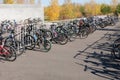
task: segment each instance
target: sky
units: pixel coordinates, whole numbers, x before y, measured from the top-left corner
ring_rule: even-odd
[[[98,3],[102,3],[111,4],[112,0],[94,0]],[[74,2],[78,3],[83,4],[90,1],[91,0],[72,0],[72,2]],[[44,6],[48,6],[50,2],[50,0],[42,0],[42,5]],[[64,0],[59,0],[59,3],[62,4],[63,4]],[[37,1],[38,0],[36,0],[36,1]]]
[[[111,4],[112,0],[94,0],[98,3],[102,3]],[[72,2],[83,4],[90,1],[91,0],[72,0]],[[48,6],[51,0],[40,0],[43,2],[41,2],[43,6]],[[64,0],[59,0],[59,3],[60,5],[64,3]],[[2,3],[2,0],[0,0],[0,3]],[[37,2],[39,0],[36,0],[36,4]]]

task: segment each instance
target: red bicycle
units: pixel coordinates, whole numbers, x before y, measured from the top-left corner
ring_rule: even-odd
[[[1,44],[5,42],[3,42],[3,38],[0,33],[0,56],[1,56],[3,60],[10,61],[15,61],[17,56],[16,55],[16,50],[12,47],[7,45]]]

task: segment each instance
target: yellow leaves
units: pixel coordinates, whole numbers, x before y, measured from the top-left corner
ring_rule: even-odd
[[[96,15],[101,14],[100,8],[101,10],[101,5],[96,3],[94,0],[89,1],[91,2],[85,4],[85,10],[88,15]]]
[[[101,13],[101,6],[102,5],[98,4],[96,6],[96,15],[102,14]]]
[[[30,4],[34,4],[35,2],[35,0],[30,0]]]
[[[79,18],[83,16],[91,16],[104,14],[101,10],[101,8],[102,4],[99,4],[94,1],[96,0],[90,0],[90,2],[86,3],[83,5],[82,5],[78,3],[72,3],[72,0],[64,0],[64,4],[60,5],[58,4],[58,0],[51,0],[50,6],[46,7],[45,10],[45,16],[48,20],[52,20],[53,22],[53,20],[66,19]],[[117,0],[113,0],[111,1],[114,2],[109,6],[110,8],[111,9],[112,6],[113,8],[112,9],[113,11],[111,12],[114,12],[116,10],[116,5],[117,5],[119,1]],[[110,12],[112,11],[108,10],[108,13],[112,13]],[[114,8],[113,5],[114,4],[115,6]]]
[[[26,3],[33,4],[35,3],[35,0],[4,0],[4,4],[13,4],[17,3],[18,4],[22,4]],[[40,3],[40,0],[39,1]]]
[[[72,13],[73,15],[73,8],[71,4],[65,4],[65,5],[62,9],[64,10],[61,10],[65,13],[62,15],[66,16],[67,20],[68,19],[73,17]]]
[[[74,18],[78,18],[82,17],[82,11],[84,11],[84,9],[81,10],[81,7],[83,7],[77,4],[73,4],[73,6]]]
[[[65,0],[65,3],[61,6],[60,17],[62,19],[70,19],[75,17],[74,11],[74,7],[71,1],[72,0]]]
[[[49,7],[45,8],[45,14],[49,19],[50,20],[54,21],[52,20],[58,20],[59,18],[60,8],[58,2],[58,0],[51,0],[51,5]]]
[[[14,0],[4,0],[4,3],[7,4],[14,4]]]
[[[91,4],[87,3],[85,5],[85,12],[88,14],[92,14],[92,9],[93,11]]]
[[[112,5],[111,3],[112,7],[111,7],[113,12],[115,12],[117,4],[118,4],[118,0],[112,0]]]

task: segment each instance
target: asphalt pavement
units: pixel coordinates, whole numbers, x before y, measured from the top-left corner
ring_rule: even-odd
[[[92,34],[89,35],[88,38],[84,39],[77,39],[73,42],[69,42],[68,44],[64,45],[60,45],[54,44],[52,45],[52,49],[48,52],[46,53],[38,51],[34,51],[30,50],[25,53],[17,58],[17,60],[13,62],[9,62],[1,60],[0,61],[0,80],[120,80],[120,61],[116,59],[113,59],[113,58],[110,51],[112,42],[118,37],[119,31],[116,29],[119,29],[120,26],[119,25],[120,23],[117,23],[116,27],[114,26],[109,26],[107,27],[103,30],[99,29]],[[111,29],[115,29],[118,31],[113,30]]]

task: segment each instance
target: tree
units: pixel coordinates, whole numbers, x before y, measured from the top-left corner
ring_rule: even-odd
[[[71,0],[64,0],[64,3],[61,8],[60,14],[60,18],[63,19],[71,19],[75,17],[73,4],[72,4]]]
[[[118,0],[112,0],[112,5],[111,3],[112,11],[113,12],[115,12],[116,11],[116,7],[118,3]]]
[[[86,16],[85,6],[81,5],[83,6],[80,6],[79,11],[80,11],[82,16]]]
[[[97,4],[95,8],[96,12],[96,15],[100,15],[101,13],[101,5],[99,4]]]
[[[90,2],[86,3],[85,6],[85,11],[87,14],[88,15],[95,15],[96,13],[95,6],[96,4],[94,0],[90,0]]]
[[[22,3],[30,4],[34,4],[35,2],[35,0],[22,0]]]
[[[83,5],[82,5],[78,3],[72,3],[72,0],[64,0],[64,4],[63,4],[60,6],[59,7],[58,0],[51,0],[50,6],[46,7],[45,10],[45,18],[46,18],[50,20],[66,19],[70,19],[77,18],[84,16],[89,16],[104,14],[108,14],[112,12],[119,12],[120,14],[120,4],[116,3],[119,1],[117,0],[112,0],[113,3],[109,5],[107,4],[99,4],[94,1],[96,0],[90,0],[90,2],[86,3]],[[116,6],[117,4],[117,8]]]
[[[101,6],[101,10],[102,14],[106,14],[111,13],[111,7],[109,5],[103,4]]]
[[[92,0],[88,3],[87,3],[84,5],[86,14],[89,15],[97,15],[101,13],[100,8],[100,4],[98,4],[93,0]]]
[[[4,4],[13,4],[17,3],[18,4],[25,4],[23,3],[34,4],[35,2],[35,0],[4,0]],[[40,0],[37,1],[39,2]]]
[[[17,5],[18,4],[22,4],[26,2],[23,0],[16,0]]]
[[[118,5],[118,0],[112,0],[112,5],[116,7],[117,3]]]
[[[79,18],[83,15],[82,14],[80,10],[81,5],[77,3],[72,3],[73,9],[73,14],[75,18]]]
[[[4,4],[14,4],[14,0],[4,0]]]
[[[86,16],[91,15],[92,15],[92,10],[94,9],[91,8],[91,4],[87,3],[84,5],[84,6],[86,14]]]
[[[35,0],[30,0],[30,4],[34,4],[35,2]]]
[[[120,4],[118,4],[116,8],[116,10],[119,14],[120,12]]]
[[[58,0],[51,0],[50,6],[48,6],[45,10],[45,17],[46,15],[48,19],[53,21],[54,20],[58,20],[59,18],[60,8],[58,2]]]

